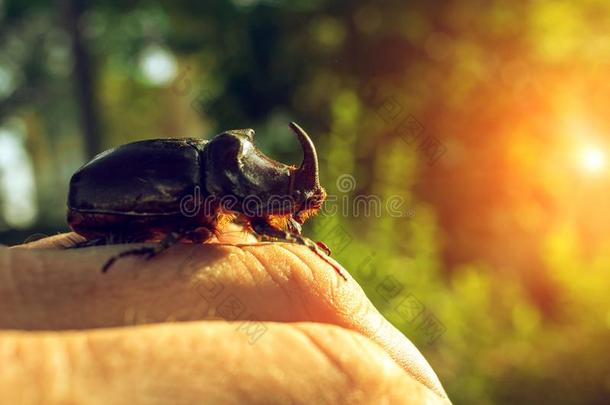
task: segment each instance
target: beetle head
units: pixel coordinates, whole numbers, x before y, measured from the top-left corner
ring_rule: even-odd
[[[272,215],[291,215],[299,224],[319,209],[326,195],[319,182],[317,154],[313,143],[304,130],[294,123],[290,123],[290,127],[298,137],[304,153],[303,161],[299,167],[284,164],[271,159],[264,155],[253,143],[254,131],[250,129],[230,130],[215,136],[206,147],[206,171],[205,175],[206,189],[213,195],[235,203],[230,209],[240,212],[252,217],[262,217]]]

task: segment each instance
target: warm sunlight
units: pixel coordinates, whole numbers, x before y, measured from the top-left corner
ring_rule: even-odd
[[[590,146],[582,150],[580,158],[581,165],[582,169],[588,173],[592,174],[596,174],[600,172],[605,168],[606,160],[606,156],[604,152],[600,147],[594,146]]]

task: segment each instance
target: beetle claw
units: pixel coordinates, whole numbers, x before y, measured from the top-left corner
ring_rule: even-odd
[[[320,241],[316,241],[315,243],[317,246],[319,248],[327,254],[325,255],[331,256],[331,250],[325,243]]]

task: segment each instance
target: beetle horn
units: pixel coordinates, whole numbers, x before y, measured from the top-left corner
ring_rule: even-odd
[[[297,136],[301,144],[304,155],[303,160],[299,168],[295,172],[295,188],[305,190],[313,190],[320,187],[319,182],[319,170],[316,150],[312,141],[305,131],[300,126],[294,122],[290,122],[289,126]]]

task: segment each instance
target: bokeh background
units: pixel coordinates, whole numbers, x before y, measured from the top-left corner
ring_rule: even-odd
[[[65,201],[69,176],[95,153],[128,141],[157,137],[209,137],[225,128],[255,127],[257,143],[265,153],[281,161],[299,163],[301,150],[285,124],[294,119],[307,129],[318,145],[323,181],[334,201],[308,225],[306,233],[329,244],[338,260],[355,275],[378,308],[416,344],[433,365],[455,404],[601,404],[610,401],[610,168],[605,159],[610,150],[610,2],[598,0],[564,1],[359,1],[291,0],[162,1],[0,0],[0,243],[13,244],[66,230]]]

